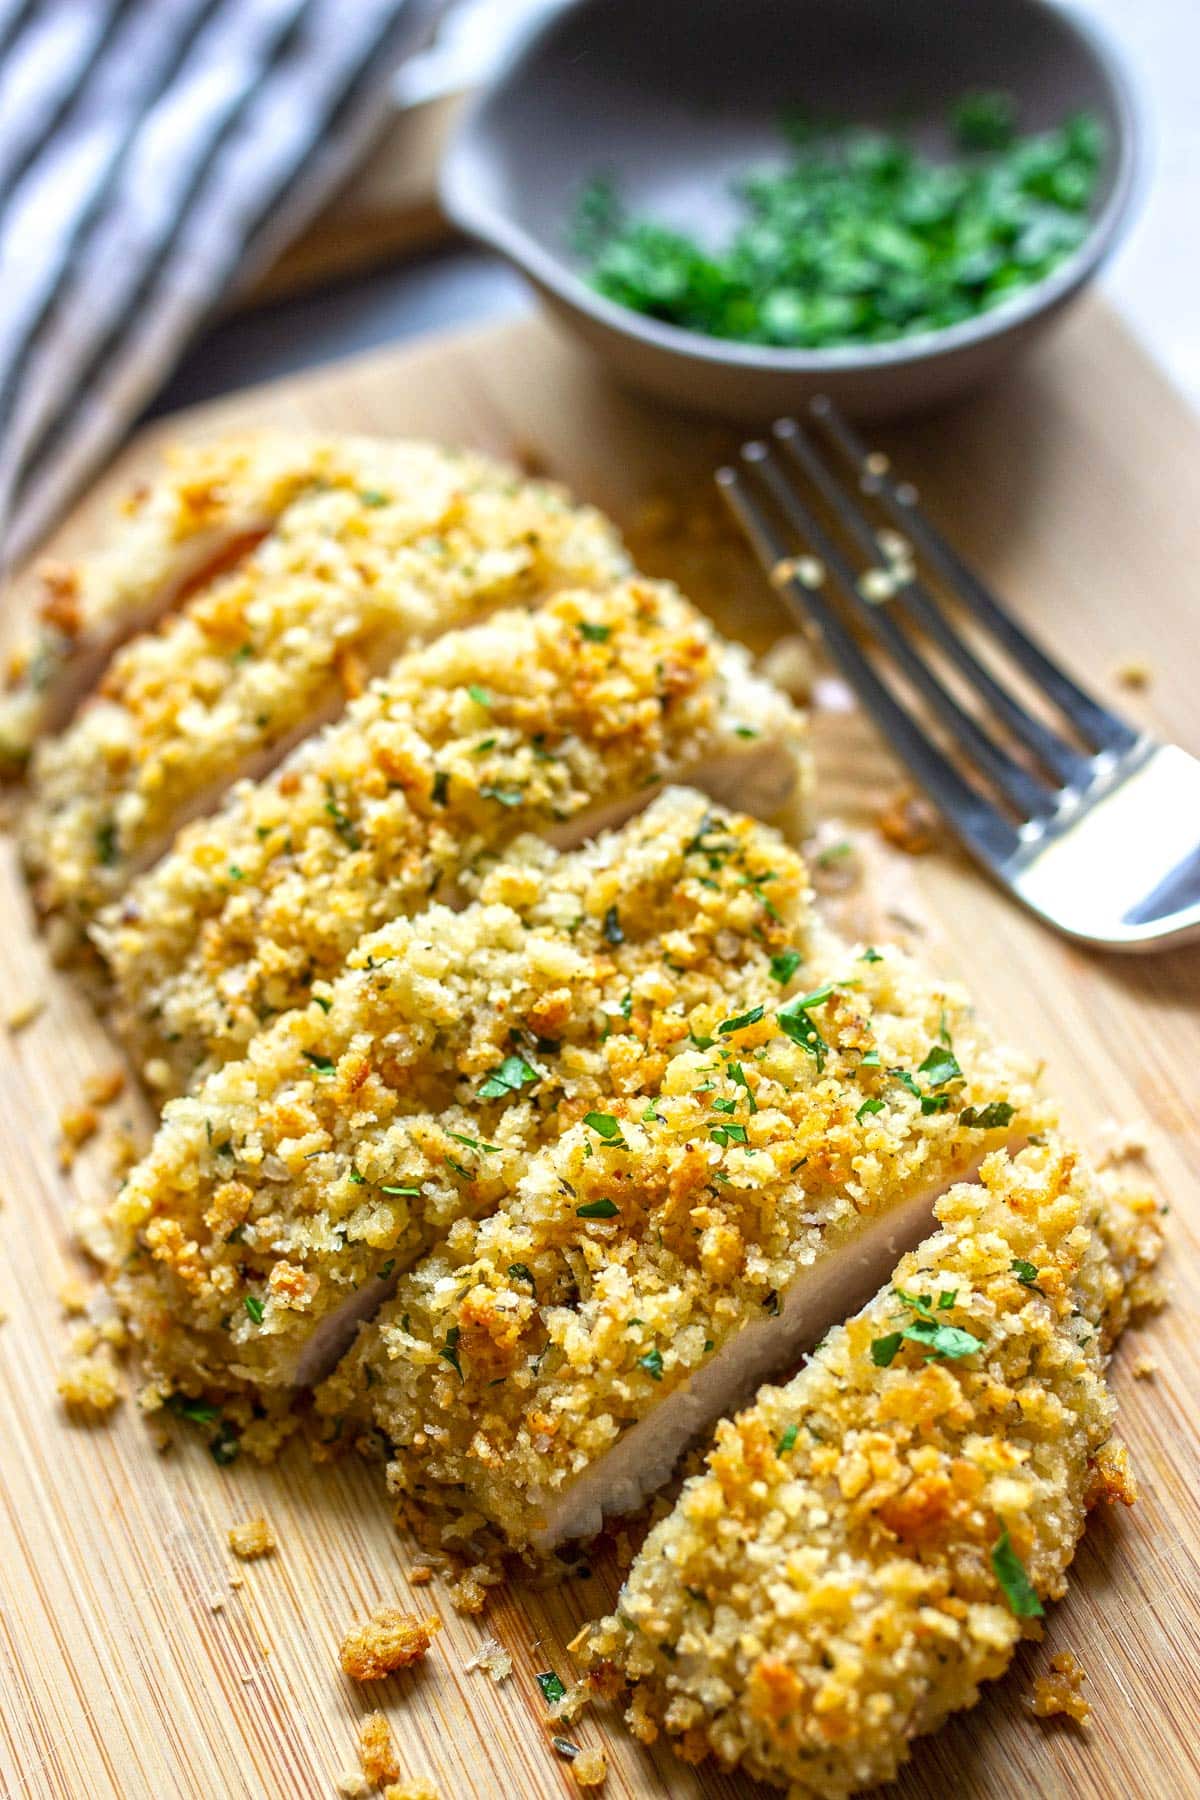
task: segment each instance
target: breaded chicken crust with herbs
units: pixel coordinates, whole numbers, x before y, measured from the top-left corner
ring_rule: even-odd
[[[527,837],[480,884],[479,900],[458,913],[439,905],[362,939],[343,975],[305,1010],[286,1015],[188,1097],[169,1102],[150,1153],[131,1173],[108,1213],[109,1261],[153,1377],[168,1387],[281,1386],[323,1373],[359,1317],[379,1305],[397,1271],[463,1215],[488,1210],[515,1188],[535,1149],[619,1093],[655,1092],[693,1017],[723,1015],[727,997],[764,989],[771,956],[792,945],[805,955],[812,914],[804,864],[772,831],[746,819],[716,819],[701,796],[672,789],[625,828],[567,856]],[[708,847],[714,831],[723,843],[719,861]]]
[[[959,988],[924,975],[899,951],[845,947],[810,927],[807,943],[774,958],[739,956],[736,981],[721,998],[677,992],[671,1012],[678,1050],[660,1071],[646,1061],[620,1094],[538,1154],[511,1198],[484,1220],[464,1220],[400,1282],[396,1295],[318,1397],[325,1413],[371,1419],[392,1446],[392,1488],[435,1516],[448,1543],[489,1521],[509,1547],[544,1549],[600,1529],[603,1514],[628,1512],[662,1484],[685,1445],[861,1302],[928,1227],[935,1197],[972,1170],[998,1141],[1020,1141],[1050,1118],[1030,1061],[995,1047]],[[703,880],[725,885],[736,871],[728,825],[716,820],[701,837]],[[665,975],[663,995],[632,990],[627,1032],[653,1033],[675,976]],[[690,929],[663,940],[665,965],[689,964],[697,952]],[[769,850],[772,871],[787,868],[792,856],[780,843]]]
[[[242,561],[193,593],[157,632],[140,635],[115,654],[94,696],[62,736],[41,742],[31,763],[32,797],[22,829],[22,851],[39,906],[78,929],[165,850],[182,824],[217,805],[233,779],[261,777],[301,738],[333,717],[404,649],[512,602],[537,602],[563,587],[603,587],[629,570],[613,526],[592,509],[576,506],[554,485],[524,480],[487,458],[428,445],[351,440],[326,445],[319,469]]]
[[[563,594],[536,613],[506,612],[402,658],[334,726],[301,747],[269,781],[237,788],[222,812],[185,830],[172,853],[104,914],[92,933],[112,971],[117,1025],[153,1085],[179,1090],[243,1048],[270,1017],[307,1002],[313,982],[335,976],[358,938],[392,918],[468,890],[475,861],[525,831],[538,830],[561,846],[644,805],[664,782],[689,780],[747,811],[798,816],[808,771],[802,717],[669,586],[634,579],[605,592]]]
[[[301,491],[347,465],[344,445],[303,435],[265,433],[207,443],[170,446],[156,480],[137,484],[118,504],[108,537],[99,548],[71,562],[46,560],[33,571],[39,595],[31,634],[9,657],[0,702],[0,772],[11,773],[23,766],[39,734],[61,730],[116,648],[134,634],[152,628],[170,608],[244,559]]]
[[[1133,1497],[1123,1448],[1111,1436],[1115,1409],[1103,1375],[1108,1348],[1134,1306],[1156,1296],[1148,1274],[1162,1243],[1151,1197],[1101,1186],[1074,1149],[1055,1136],[1012,1157],[996,1152],[983,1164],[981,1184],[955,1186],[937,1205],[939,1232],[902,1260],[891,1281],[860,1314],[832,1332],[788,1386],[764,1389],[746,1412],[720,1426],[704,1472],[688,1481],[672,1513],[652,1530],[621,1591],[614,1616],[584,1631],[574,1647],[633,1683],[632,1728],[646,1742],[664,1730],[689,1762],[708,1756],[786,1788],[794,1800],[848,1795],[894,1778],[915,1739],[979,1697],[979,1684],[1005,1671],[1026,1622],[1066,1589],[1065,1573],[1093,1503]]]

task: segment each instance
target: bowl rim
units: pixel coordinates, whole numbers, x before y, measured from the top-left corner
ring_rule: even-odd
[[[1144,183],[1146,158],[1143,108],[1129,66],[1106,29],[1067,0],[1015,0],[1019,4],[1056,18],[1080,42],[1110,85],[1116,116],[1112,187],[1082,243],[1058,267],[1021,292],[968,319],[879,344],[851,344],[809,350],[761,345],[710,336],[655,319],[606,298],[509,215],[482,203],[467,173],[479,127],[500,92],[522,76],[525,66],[570,12],[593,9],[605,0],[559,0],[514,37],[489,81],[469,102],[439,166],[439,203],[452,224],[505,256],[554,299],[615,332],[662,351],[701,364],[813,376],[918,364],[1001,337],[1058,306],[1096,274],[1127,228]]]

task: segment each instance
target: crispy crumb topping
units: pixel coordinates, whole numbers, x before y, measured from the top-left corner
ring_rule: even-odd
[[[275,1536],[265,1517],[258,1515],[230,1528],[228,1535],[229,1548],[241,1560],[255,1560],[272,1554],[277,1547]]]
[[[609,1618],[583,1636],[586,1656],[619,1666],[635,1687],[632,1725],[646,1741],[663,1728],[690,1760],[708,1753],[801,1795],[843,1794],[893,1778],[915,1737],[977,1698],[979,1682],[1002,1673],[1027,1620],[1059,1594],[1090,1502],[1120,1489],[1123,1457],[1112,1455],[1113,1404],[1102,1375],[1107,1348],[1135,1304],[1151,1291],[1147,1276],[1161,1243],[1151,1196],[1100,1186],[1071,1147],[1054,1137],[1010,1159],[998,1151],[983,1164],[981,1185],[956,1187],[938,1203],[940,1230],[900,1263],[891,1285],[825,1341],[790,1385],[762,1390],[749,1410],[720,1426],[704,1472],[687,1483],[673,1512],[651,1532]]]
[[[469,890],[482,861],[524,831],[569,832],[587,815],[640,803],[650,788],[728,762],[730,790],[738,788],[737,770],[772,748],[786,771],[800,755],[802,721],[783,699],[751,674],[743,651],[721,643],[707,623],[667,585],[634,580],[603,593],[572,592],[534,613],[507,612],[401,659],[338,723],[304,744],[274,777],[238,789],[220,812],[187,828],[168,857],[104,914],[93,934],[113,970],[119,1026],[144,1065],[160,1060],[173,1087],[194,1086],[197,1071],[240,1053],[266,1020],[310,999],[314,982],[337,976],[358,939],[392,919]]]
[[[364,1775],[373,1785],[379,1786],[399,1780],[401,1772],[396,1756],[388,1721],[382,1712],[376,1711],[367,1715],[360,1721],[358,1730],[361,1761]]]
[[[342,1670],[351,1679],[362,1682],[380,1680],[423,1659],[441,1625],[440,1618],[432,1614],[424,1618],[395,1608],[381,1606],[374,1611],[368,1621],[351,1629],[342,1640],[339,1654]]]

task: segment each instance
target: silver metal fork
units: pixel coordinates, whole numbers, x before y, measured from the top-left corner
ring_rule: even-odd
[[[815,399],[807,429],[791,418],[776,422],[770,438],[742,445],[739,463],[717,471],[718,484],[781,596],[806,629],[816,628],[830,655],[892,745],[974,856],[1039,917],[1075,940],[1115,950],[1144,951],[1200,938],[1200,761],[1139,731],[1088,694],[1036,644],[919,510],[914,486],[893,478],[887,456],[870,451],[826,399]],[[1019,699],[1011,678],[1014,668],[1044,706],[1045,718]],[[978,650],[962,631],[961,618],[971,620]]]

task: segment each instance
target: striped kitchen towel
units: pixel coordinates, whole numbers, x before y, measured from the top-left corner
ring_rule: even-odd
[[[348,175],[387,114],[398,59],[424,41],[441,0],[0,0],[0,574],[24,556],[159,388],[197,327],[253,272],[268,264]]]

